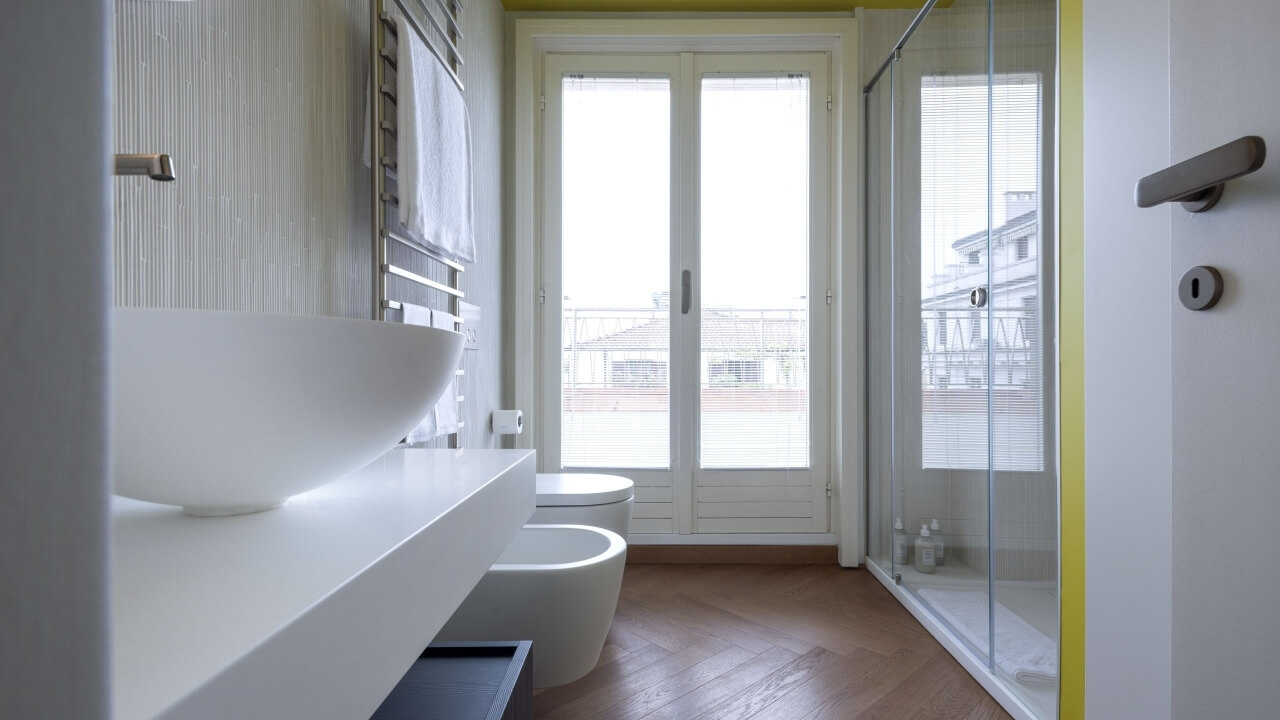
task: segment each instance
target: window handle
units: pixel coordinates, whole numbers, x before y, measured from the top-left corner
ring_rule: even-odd
[[[1215,205],[1222,196],[1227,181],[1249,174],[1261,168],[1266,158],[1265,141],[1259,136],[1245,136],[1139,180],[1135,188],[1135,200],[1138,207],[1145,208],[1168,202],[1179,201],[1187,212],[1195,213],[1207,211]]]
[[[688,314],[691,307],[691,270],[685,270],[682,272],[681,289],[681,314]]]

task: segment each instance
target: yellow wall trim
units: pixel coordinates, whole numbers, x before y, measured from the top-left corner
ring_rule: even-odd
[[[1060,719],[1079,720],[1085,717],[1085,550],[1084,341],[1083,134],[1083,0],[1060,0],[1060,97],[1059,144],[1060,281],[1059,332],[1061,420],[1060,499],[1060,592],[1061,614]]]

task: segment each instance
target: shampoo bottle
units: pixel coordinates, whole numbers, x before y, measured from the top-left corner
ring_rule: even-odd
[[[908,563],[909,549],[909,542],[901,518],[896,518],[893,531],[893,560],[895,565],[900,566],[904,566]]]
[[[933,540],[935,547],[934,557],[936,566],[945,566],[945,536],[940,527],[938,520],[934,518],[929,526],[930,536]]]
[[[935,546],[927,524],[922,524],[920,535],[915,541],[915,569],[922,573],[931,574],[936,573]]]

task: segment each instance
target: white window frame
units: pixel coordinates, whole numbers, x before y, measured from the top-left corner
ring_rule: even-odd
[[[516,408],[537,409],[540,380],[533,359],[543,352],[537,331],[541,269],[538,249],[543,229],[538,214],[546,199],[540,178],[542,146],[541,108],[542,56],[547,53],[586,52],[830,52],[832,57],[832,112],[831,133],[833,201],[829,210],[833,241],[831,250],[834,305],[829,385],[837,399],[830,420],[829,462],[832,472],[831,534],[760,535],[677,535],[652,538],[658,543],[838,544],[841,565],[860,565],[865,549],[863,528],[865,473],[863,250],[861,241],[860,104],[856,18],[827,16],[803,18],[654,18],[554,19],[520,17],[515,20],[511,72],[513,87],[511,246],[509,261],[513,299],[508,309],[512,399]],[[537,448],[540,428],[534,423],[514,439],[517,448]]]

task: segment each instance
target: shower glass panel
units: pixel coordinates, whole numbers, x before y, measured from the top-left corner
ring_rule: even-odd
[[[868,390],[870,422],[868,433],[868,560],[905,603],[919,603],[935,633],[947,632],[1004,689],[999,701],[1040,719],[1057,717],[1058,599],[1057,444],[1054,345],[1054,117],[1057,3],[1053,0],[958,0],[928,13],[864,98],[868,285]],[[921,526],[938,520],[939,533],[921,539]]]
[[[894,93],[901,98],[895,118],[894,279],[898,301],[894,321],[895,479],[902,516],[912,540],[911,564],[901,573],[902,583],[986,664],[991,652],[987,606],[990,593],[990,394],[988,344],[990,320],[989,151],[988,3],[959,0],[946,12],[927,16],[893,68]]]
[[[1058,623],[1057,602],[1057,508],[1055,374],[1051,338],[1054,325],[1052,195],[1045,190],[1054,188],[1053,137],[1056,3],[1044,0],[993,3],[991,163],[991,270],[992,274],[990,350],[992,366],[991,444],[994,458],[992,477],[993,617],[995,667],[1011,691],[1043,718],[1056,715]]]

